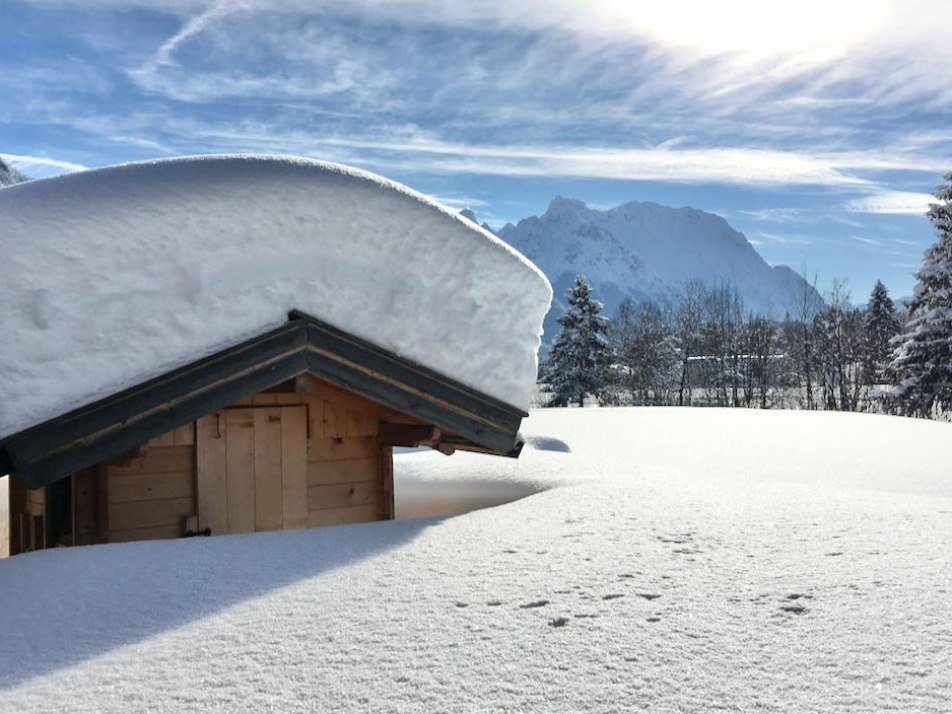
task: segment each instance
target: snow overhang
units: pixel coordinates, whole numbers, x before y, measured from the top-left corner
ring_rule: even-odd
[[[297,157],[232,155],[179,158],[109,167],[0,188],[0,254],[4,259],[0,288],[0,439],[19,433],[281,326],[291,308],[298,308],[402,358],[519,409],[525,409],[537,372],[537,348],[552,289],[534,264],[487,231],[427,197],[384,178],[344,166]]]

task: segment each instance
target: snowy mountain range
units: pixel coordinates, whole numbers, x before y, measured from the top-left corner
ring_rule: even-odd
[[[581,201],[557,196],[542,216],[523,219],[515,225],[508,223],[496,234],[534,262],[550,278],[556,297],[546,321],[546,341],[558,331],[554,319],[563,311],[565,291],[576,275],[586,275],[597,297],[606,304],[606,313],[612,316],[626,296],[638,302],[649,300],[677,302],[679,293],[687,282],[696,279],[708,285],[730,284],[740,292],[747,311],[781,317],[787,310],[795,315],[797,304],[803,301],[804,291],[818,304],[822,304],[819,294],[794,271],[785,266],[769,266],[741,232],[734,230],[722,217],[689,207],[673,208],[649,202],[632,201],[608,210],[591,209]]]
[[[3,158],[0,158],[0,188],[11,185],[28,181],[29,179],[7,163]]]

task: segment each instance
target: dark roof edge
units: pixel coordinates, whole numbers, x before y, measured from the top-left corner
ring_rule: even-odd
[[[295,309],[288,313],[289,321],[303,320],[330,334],[345,339],[364,350],[376,353],[417,372],[435,382],[440,382],[460,392],[465,393],[503,412],[523,418],[528,417],[528,413],[523,410],[460,382],[421,364],[370,342],[364,339],[343,331],[305,312]]]
[[[289,323],[145,382],[12,435],[0,440],[0,473],[15,472],[29,489],[39,487],[137,446],[160,434],[305,372],[399,411],[451,430],[483,450],[500,455],[517,454],[517,431],[525,412],[334,327],[296,309],[289,314]]]

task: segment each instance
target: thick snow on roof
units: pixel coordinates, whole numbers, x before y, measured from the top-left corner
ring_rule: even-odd
[[[0,711],[274,711],[445,712],[494,711],[581,712],[948,712],[952,710],[952,603],[949,592],[952,563],[952,425],[918,420],[835,413],[649,408],[534,411],[523,427],[528,442],[520,460],[428,453],[400,455],[396,460],[398,512],[445,511],[533,494],[524,499],[463,515],[333,528],[40,551],[0,562]]]
[[[294,307],[510,404],[524,408],[536,373],[536,356],[543,317],[552,295],[547,280],[530,262],[489,233],[417,193],[372,174],[307,159],[258,156],[214,156],[128,164],[0,189],[0,251],[3,275],[0,281],[0,436],[12,433],[241,341],[282,323]]]

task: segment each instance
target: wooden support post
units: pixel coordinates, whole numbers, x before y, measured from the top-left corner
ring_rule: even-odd
[[[97,468],[97,518],[98,524],[97,543],[109,543],[108,505],[108,485],[107,470],[106,466],[100,464]]]
[[[391,446],[382,446],[380,449],[380,456],[381,470],[383,485],[383,517],[387,520],[393,520],[395,516],[394,493],[393,454],[393,450]]]
[[[381,422],[378,426],[378,443],[385,446],[403,446],[407,447],[428,446],[435,447],[440,441],[442,434],[440,429],[432,425],[400,424]]]
[[[11,474],[8,478],[9,482],[9,554],[14,555],[25,552],[24,534],[21,522],[21,516],[24,512],[25,489],[17,476]]]

